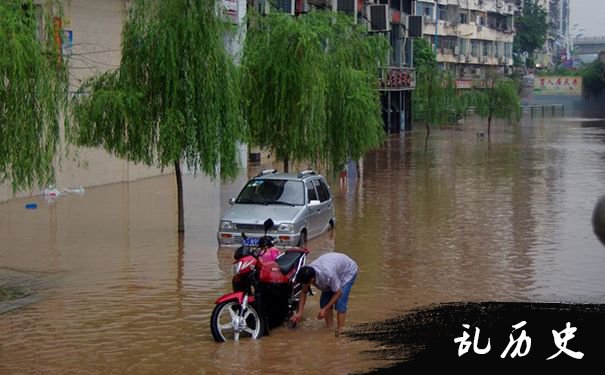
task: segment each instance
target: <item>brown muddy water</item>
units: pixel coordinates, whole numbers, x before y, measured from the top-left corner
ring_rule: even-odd
[[[180,241],[176,231],[176,196],[173,175],[135,182],[87,189],[83,195],[69,194],[50,203],[40,196],[0,204],[0,286],[21,290],[20,299],[0,302],[0,374],[127,373],[131,374],[200,373],[322,373],[341,374],[363,371],[385,363],[373,361],[364,351],[371,347],[368,343],[337,339],[315,319],[319,296],[311,297],[303,323],[296,329],[278,328],[262,340],[217,344],[212,340],[208,323],[215,299],[230,289],[231,250],[217,249],[215,234],[221,212],[254,170],[249,170],[233,183],[225,184],[191,176],[185,178],[186,233]],[[577,119],[527,119],[520,125],[496,124],[490,143],[476,133],[484,128],[474,124],[434,131],[425,146],[423,131],[389,137],[383,148],[367,155],[360,163],[360,175],[336,176],[330,184],[336,197],[337,229],[309,243],[311,258],[335,249],[349,254],[359,263],[360,271],[349,302],[348,326],[388,318],[419,307],[454,301],[498,301],[605,302],[605,251],[592,232],[590,217],[598,197],[605,193],[605,122]],[[36,202],[39,208],[26,211],[25,203]]]

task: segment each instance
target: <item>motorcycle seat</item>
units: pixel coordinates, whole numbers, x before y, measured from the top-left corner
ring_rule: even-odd
[[[277,263],[279,267],[281,272],[285,275],[289,273],[292,269],[298,262],[303,255],[303,253],[296,251],[286,251],[285,253],[276,259],[276,263]]]

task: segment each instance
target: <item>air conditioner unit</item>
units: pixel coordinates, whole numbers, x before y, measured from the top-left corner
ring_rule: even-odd
[[[422,20],[421,16],[407,16],[406,25],[407,25],[408,37],[411,38],[418,38],[422,37],[423,33],[423,27]]]
[[[293,15],[295,15],[296,6],[295,5],[295,0],[275,0],[274,5],[279,11]]]
[[[343,13],[354,16],[357,12],[357,0],[337,0],[336,6],[336,10]]]
[[[369,31],[374,32],[384,32],[390,30],[389,13],[388,5],[382,4],[375,4],[369,6],[369,16],[370,22]]]

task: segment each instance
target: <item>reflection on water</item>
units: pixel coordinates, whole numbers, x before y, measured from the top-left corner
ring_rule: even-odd
[[[68,195],[49,205],[42,196],[0,204],[0,283],[25,286],[36,293],[25,307],[0,314],[0,373],[126,372],[131,373],[228,373],[245,368],[252,372],[347,373],[378,365],[362,353],[370,344],[337,339],[315,319],[318,296],[311,297],[304,322],[297,330],[279,328],[269,337],[253,342],[214,344],[208,324],[215,299],[230,289],[231,251],[217,250],[215,234],[220,216],[248,178],[247,170],[233,184],[185,176],[185,236],[176,235],[176,194],[173,176],[87,189],[83,196]],[[502,123],[494,126],[491,143],[476,136],[479,125],[433,131],[425,148],[423,131],[389,137],[384,146],[332,178],[331,185],[336,197],[337,229],[309,243],[311,259],[334,248],[347,253],[359,262],[360,273],[351,295],[348,325],[377,320],[420,306],[455,301],[579,301],[604,303],[605,297],[605,251],[592,233],[590,218],[597,197],[605,192],[605,128],[601,122],[538,118],[514,127]],[[39,203],[36,211],[23,208],[29,202]],[[0,311],[6,311],[6,302],[0,302]]]

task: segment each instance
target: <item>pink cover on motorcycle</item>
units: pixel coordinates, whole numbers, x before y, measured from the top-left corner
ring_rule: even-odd
[[[278,256],[282,253],[281,251],[274,247],[273,247],[266,249],[263,253],[260,258],[262,262],[268,262],[275,261]]]

